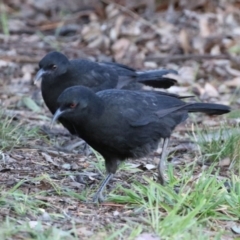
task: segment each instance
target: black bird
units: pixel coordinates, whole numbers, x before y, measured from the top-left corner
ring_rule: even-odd
[[[122,161],[128,158],[138,158],[146,155],[156,149],[161,138],[164,140],[162,152],[158,167],[158,177],[161,184],[164,184],[164,178],[163,174],[164,164],[164,160],[166,156],[166,151],[170,135],[176,126],[188,118],[188,112],[203,112],[212,115],[221,115],[230,111],[229,107],[221,104],[201,103],[185,103],[177,97],[165,95],[161,95],[156,92],[150,91],[142,91],[120,90],[114,89],[101,91],[96,93],[90,89],[82,86],[75,86],[67,89],[59,96],[58,101],[59,107],[54,116],[52,122],[56,121],[60,116],[70,122],[79,136],[104,157],[106,168],[108,175],[101,185],[94,198],[94,201],[102,201],[102,191],[117,169],[118,161]]]
[[[170,73],[178,74],[173,70],[158,70],[142,72],[139,72],[127,66],[113,62],[109,63],[104,62],[100,63],[82,59],[70,60],[63,54],[59,52],[49,52],[39,63],[39,67],[40,69],[36,75],[35,82],[42,78],[41,86],[41,90],[44,101],[53,115],[57,108],[57,99],[62,92],[67,88],[73,86],[80,85],[88,87],[92,89],[96,92],[107,89],[117,88],[120,89],[141,89],[143,84],[159,88],[168,88],[175,84],[176,80],[169,78],[163,76]],[[66,128],[73,134],[76,134],[71,124],[61,118],[59,120],[63,125]]]

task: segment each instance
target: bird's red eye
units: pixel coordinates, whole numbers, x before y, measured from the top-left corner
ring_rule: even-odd
[[[74,108],[75,108],[77,104],[76,103],[72,103],[68,106],[73,109]]]

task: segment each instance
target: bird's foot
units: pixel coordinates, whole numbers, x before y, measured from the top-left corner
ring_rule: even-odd
[[[101,192],[97,192],[94,196],[93,198],[93,202],[96,203],[101,203],[105,201],[105,199],[102,194]]]
[[[164,186],[166,183],[166,182],[162,176],[158,176],[158,182],[162,185]]]
[[[158,182],[163,186],[169,185],[169,181],[166,181],[160,174],[158,177]],[[174,191],[178,194],[180,190],[180,186],[178,185],[174,185],[173,187]]]

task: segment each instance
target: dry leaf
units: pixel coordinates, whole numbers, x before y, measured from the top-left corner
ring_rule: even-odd
[[[181,85],[184,84],[191,84],[195,81],[196,75],[196,69],[192,68],[194,67],[185,66],[181,68],[180,68],[178,72],[179,74],[179,78],[177,79]]]
[[[110,38],[112,41],[116,41],[116,40],[118,37],[120,33],[121,27],[125,18],[125,17],[121,15],[121,16],[118,17],[115,23],[115,26],[114,27],[110,29]]]
[[[199,21],[199,25],[200,33],[201,37],[207,37],[211,35],[211,31],[209,27],[209,22],[208,17],[203,15],[204,16],[200,17]]]
[[[179,34],[179,41],[181,46],[184,51],[185,54],[188,54],[190,51],[191,47],[189,41],[189,37],[187,32],[186,29],[182,29]]]
[[[34,228],[39,224],[38,221],[29,221],[28,223],[30,228]]]
[[[145,165],[146,169],[150,170],[155,169],[156,169],[156,165],[151,164],[147,164]]]
[[[41,108],[36,104],[34,100],[28,97],[24,97],[22,100],[26,107],[33,111],[34,112],[40,112],[41,110]]]
[[[236,234],[239,234],[240,236],[240,226],[234,226],[232,228],[231,226],[231,230]]]
[[[239,77],[240,77],[240,71],[237,70],[230,67],[230,65],[227,65],[226,68],[227,72],[228,72],[234,76]]]
[[[228,158],[225,158],[221,160],[220,161],[218,165],[223,167],[224,166],[228,166],[232,163],[231,162],[230,158],[226,157]]]
[[[145,68],[149,68],[156,69],[158,67],[156,62],[154,62],[146,61],[145,63],[144,61],[144,66]]]
[[[52,158],[51,156],[46,153],[42,152],[41,154],[45,159],[46,161],[52,163],[53,165],[58,167],[60,165],[56,163],[55,163]]]
[[[229,87],[239,87],[240,85],[240,77],[237,77],[235,78],[230,81],[225,82],[225,85]]]
[[[204,94],[206,94],[211,97],[218,97],[219,95],[219,94],[215,87],[209,83],[206,83],[204,89]]]
[[[120,59],[124,57],[123,56],[127,53],[126,52],[130,46],[130,44],[131,44],[129,40],[125,38],[122,38],[118,40],[112,45],[112,49],[114,53],[114,55],[116,59]]]

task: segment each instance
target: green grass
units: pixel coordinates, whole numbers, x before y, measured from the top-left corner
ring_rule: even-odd
[[[32,139],[36,139],[38,135],[38,128],[36,127],[30,127],[25,125],[18,121],[14,121],[13,118],[11,118],[7,116],[2,112],[0,114],[0,151],[11,150],[15,147],[18,146],[23,146],[27,141],[28,140]]]
[[[71,230],[64,230],[58,227],[48,223],[52,222],[59,221],[66,218],[63,213],[64,212],[57,213],[57,209],[55,205],[47,201],[41,200],[38,198],[41,196],[45,197],[49,195],[47,191],[44,191],[33,193],[28,194],[20,189],[26,181],[22,180],[12,188],[7,190],[2,187],[1,191],[0,202],[0,212],[8,212],[6,218],[1,222],[0,227],[0,239],[4,240],[7,239],[15,239],[15,237],[20,237],[20,239],[43,240],[61,240],[70,239],[68,240],[77,239],[76,236],[74,221],[71,225]],[[45,181],[51,184],[56,192],[59,186],[52,181],[47,175],[43,175],[37,178],[29,179],[27,180],[33,182]],[[44,215],[47,216],[47,220],[41,220]],[[58,191],[58,194],[62,194],[62,191]]]
[[[7,239],[18,239],[39,240],[72,240],[77,239],[72,233],[72,231],[64,231],[60,229],[53,226],[44,226],[44,224],[39,221],[20,224],[15,220],[11,219],[7,217],[5,221],[1,223],[0,230],[0,239],[4,240]]]
[[[136,181],[132,184],[130,189],[124,187],[120,184],[109,195],[108,201],[125,205],[129,209],[134,213],[131,214],[139,220],[137,222],[129,220],[127,227],[119,230],[115,229],[114,224],[111,224],[107,227],[114,233],[105,239],[123,239],[127,236],[132,240],[142,232],[150,232],[155,233],[165,239],[195,239],[199,240],[204,239],[219,239],[226,234],[225,227],[225,223],[237,221],[240,217],[240,179],[233,171],[228,182],[230,182],[230,190],[225,187],[226,178],[219,179],[219,171],[216,167],[218,162],[223,158],[230,157],[233,164],[239,161],[239,152],[238,148],[240,139],[238,132],[238,128],[228,128],[223,125],[217,130],[211,130],[207,128],[201,131],[198,129],[195,137],[198,141],[201,157],[208,160],[213,164],[206,170],[202,170],[202,174],[193,181],[193,177],[196,166],[195,162],[185,165],[181,170],[182,176],[178,180],[174,175],[173,166],[168,166],[168,176],[169,182],[166,186],[162,186],[146,177],[145,184]],[[103,175],[105,171],[104,164],[104,160],[99,154],[95,152],[98,161],[94,164]],[[131,170],[125,162],[121,170],[126,171]],[[179,193],[175,193],[174,186],[179,186]],[[213,232],[209,231],[205,229],[213,229]]]
[[[219,227],[213,222],[236,221],[240,218],[240,180],[235,176],[232,180],[232,189],[228,192],[223,183],[217,179],[217,175],[212,175],[208,170],[195,182],[191,182],[191,178],[185,179],[185,183],[181,185],[178,195],[174,190],[172,186],[162,186],[152,180],[146,179],[146,184],[135,183],[131,185],[131,189],[127,189],[120,186],[114,192],[110,194],[110,200],[115,202],[127,204],[129,208],[133,209],[137,212],[141,209],[144,213],[144,217],[139,217],[139,222],[141,222],[142,229],[146,229],[146,223],[152,231],[165,239],[207,239],[205,235],[199,234],[203,228],[213,225],[217,228]],[[224,234],[220,227],[218,228],[219,234]],[[117,194],[117,192],[121,191],[121,195]]]
[[[10,215],[16,217],[6,217],[4,222],[1,222],[0,227],[0,239],[11,239],[17,236],[25,236],[25,239],[60,239],[74,239],[70,232],[61,230],[53,226],[48,226],[37,219],[42,216],[45,211],[47,207],[55,208],[48,203],[35,197],[40,193],[34,194],[27,194],[23,192],[20,188],[24,181],[22,181],[15,186],[7,191],[1,188],[0,207],[1,212],[5,210]],[[51,218],[56,218],[55,215],[50,214]],[[29,220],[34,219],[36,220]]]
[[[136,181],[132,183],[130,189],[122,187],[120,183],[108,196],[108,200],[118,204],[123,204],[125,211],[132,212],[126,216],[126,223],[122,225],[113,221],[102,228],[97,230],[93,236],[88,239],[93,239],[101,233],[105,234],[103,239],[135,239],[140,233],[145,232],[155,233],[165,239],[181,239],[186,240],[195,239],[199,240],[204,239],[209,239],[209,233],[205,229],[216,229],[211,233],[214,239],[221,239],[221,236],[225,233],[222,226],[227,222],[237,222],[240,217],[240,181],[239,177],[233,174],[231,178],[231,188],[229,192],[225,187],[223,180],[218,180],[218,172],[213,173],[213,167],[203,172],[201,176],[193,181],[192,177],[194,166],[193,164],[184,168],[183,175],[180,179],[174,178],[166,186],[162,186],[156,182],[148,178],[144,178],[145,183],[141,183]],[[39,196],[49,196],[48,191],[41,191],[36,193],[28,194],[21,190],[23,185],[24,181],[20,181],[17,185],[10,189],[6,190],[2,188],[0,202],[0,211],[6,209],[11,212],[8,214],[16,217],[6,218],[0,227],[0,239],[7,239],[16,236],[27,236],[27,239],[75,239],[75,230],[76,221],[72,219],[71,231],[67,231],[53,225],[45,223],[38,219],[46,210],[51,217],[51,221],[56,220],[60,220],[65,218],[63,212],[56,213],[55,204],[48,202],[39,199]],[[85,201],[91,192],[88,187],[85,191],[79,193],[72,190],[65,189],[61,189],[59,182],[52,179],[46,173],[36,178],[27,180],[34,183],[43,181],[51,185],[54,191],[50,196],[58,196],[60,200],[62,197],[67,196],[78,201]],[[178,184],[180,193],[176,193],[174,188]],[[91,204],[89,210],[91,213]],[[96,206],[97,209],[102,206]]]
[[[31,214],[32,216],[36,216],[41,213],[41,207],[46,207],[47,204],[44,202],[27,195],[20,190],[17,190],[13,192],[9,191],[10,192],[5,192],[3,189],[1,192],[0,204],[1,208],[7,208],[19,216],[26,216],[27,214]]]
[[[0,23],[2,30],[3,34],[7,36],[9,36],[8,18],[7,12],[6,11],[6,7],[2,2],[1,0],[0,5]]]
[[[238,126],[234,127],[227,127],[227,124],[222,124],[219,129],[211,130],[208,128],[201,129],[197,128],[197,133],[198,134],[194,135],[196,141],[199,146],[201,155],[201,162],[207,162],[211,164],[215,164],[217,165],[220,161],[224,159],[229,158],[231,165],[228,167],[236,172],[240,173],[240,151],[239,147],[240,143],[240,132]]]
[[[173,168],[170,164],[168,167],[168,176],[169,182],[166,186],[162,186],[152,180],[146,178],[144,184],[134,180],[129,189],[122,186],[121,183],[109,194],[107,200],[116,203],[122,204],[132,211],[132,215],[136,218],[138,222],[131,221],[127,222],[127,227],[119,230],[114,229],[114,223],[107,227],[114,233],[105,239],[123,239],[127,236],[132,240],[142,232],[149,232],[154,233],[160,236],[164,239],[195,239],[199,240],[204,239],[220,239],[226,234],[225,225],[228,222],[236,222],[240,217],[240,181],[239,174],[236,174],[236,163],[239,163],[239,152],[238,148],[240,140],[238,132],[238,127],[234,128],[228,128],[223,125],[217,130],[211,130],[207,128],[203,130],[198,129],[195,137],[198,141],[201,158],[206,159],[211,162],[211,166],[207,168],[195,179],[193,178],[196,167],[196,161],[182,167],[180,180],[175,177]],[[230,179],[224,178],[219,178],[219,172],[217,164],[220,160],[228,156],[235,167],[235,171],[232,171]],[[104,173],[104,161],[101,156],[95,153],[98,160],[96,164],[100,172]],[[122,170],[130,171],[126,162]],[[230,190],[224,186],[227,180],[230,184]],[[179,194],[174,190],[174,186],[179,186]],[[212,229],[212,231],[206,231],[206,229]]]

